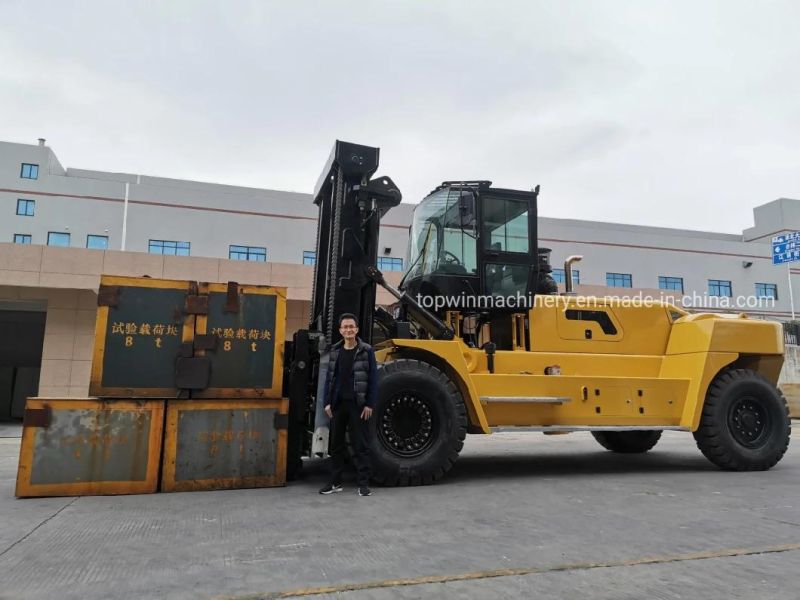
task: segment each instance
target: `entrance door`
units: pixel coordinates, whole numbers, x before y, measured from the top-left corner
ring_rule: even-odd
[[[29,308],[26,303],[9,303],[0,303],[0,421],[6,421],[22,419],[24,410],[25,398],[38,395],[39,378],[41,363],[46,313],[42,310],[20,310],[20,308]]]

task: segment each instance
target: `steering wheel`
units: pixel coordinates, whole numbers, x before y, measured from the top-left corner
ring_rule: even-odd
[[[442,250],[441,254],[444,259],[445,264],[452,265],[461,265],[461,262],[458,256],[457,256],[451,252],[446,250]]]

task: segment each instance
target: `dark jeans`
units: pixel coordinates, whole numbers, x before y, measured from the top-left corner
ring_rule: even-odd
[[[369,427],[367,421],[360,418],[362,410],[354,400],[340,400],[333,409],[333,417],[331,421],[331,440],[330,453],[333,465],[331,483],[336,484],[342,484],[342,474],[347,454],[347,443],[346,434],[348,430],[351,444],[354,450],[357,473],[357,482],[359,487],[368,486],[371,474],[370,451],[368,440]]]

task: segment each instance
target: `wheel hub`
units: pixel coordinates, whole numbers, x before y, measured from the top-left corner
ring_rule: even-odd
[[[433,442],[433,435],[434,415],[427,399],[413,392],[403,392],[390,398],[381,414],[378,431],[382,444],[393,454],[404,457],[412,457],[421,455]]]
[[[750,448],[757,448],[763,445],[766,441],[768,429],[768,415],[759,401],[752,397],[741,397],[732,404],[729,415],[728,423],[731,434],[736,441],[743,446]]]

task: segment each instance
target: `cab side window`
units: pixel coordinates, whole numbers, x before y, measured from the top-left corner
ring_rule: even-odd
[[[484,247],[491,251],[529,253],[528,201],[513,199],[493,198],[484,204],[484,221],[487,234],[484,239]]]

